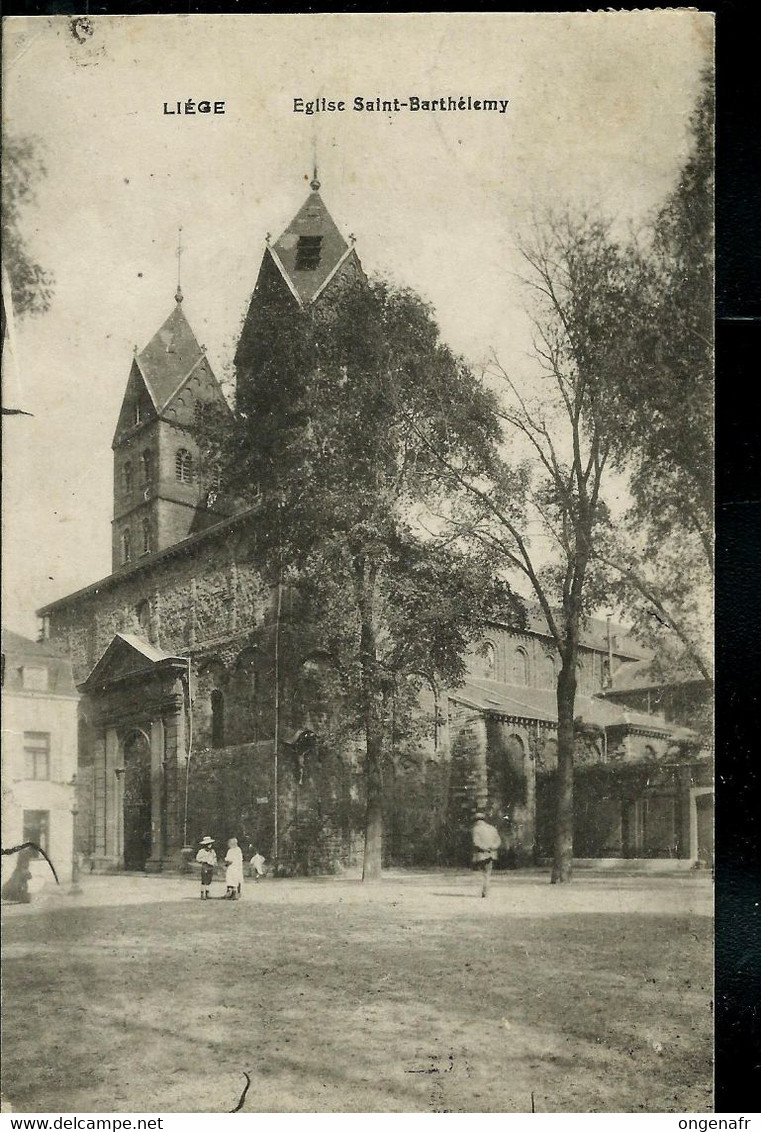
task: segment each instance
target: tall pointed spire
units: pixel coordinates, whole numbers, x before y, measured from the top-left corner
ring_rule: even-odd
[[[175,300],[179,305],[183,300],[183,296],[181,288],[181,260],[182,248],[181,239],[182,227],[181,224],[178,228],[178,235],[177,258],[178,262],[177,285],[177,289],[175,295]]]
[[[317,159],[317,146],[316,135],[313,138],[313,178],[310,184],[310,186],[313,192],[318,192],[321,186],[318,176]]]

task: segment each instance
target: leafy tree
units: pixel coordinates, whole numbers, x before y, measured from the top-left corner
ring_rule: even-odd
[[[610,410],[617,416],[613,455],[616,465],[627,475],[633,504],[602,555],[619,572],[619,595],[637,610],[637,628],[673,654],[668,638],[679,640],[682,655],[707,679],[711,679],[710,611],[713,565],[713,84],[706,75],[691,123],[691,149],[676,186],[655,219],[648,243],[630,252],[640,282],[628,323],[621,327],[627,341],[627,364],[621,368]]]
[[[460,359],[443,344],[430,309],[411,292],[364,281],[339,290],[321,306],[302,309],[262,297],[255,326],[239,352],[236,420],[221,438],[227,483],[242,494],[255,483],[260,488],[259,559],[275,579],[293,577],[341,680],[347,710],[362,735],[365,750],[366,834],[363,878],[374,879],[381,871],[383,771],[389,756],[391,710],[398,721],[421,680],[458,682],[464,674],[463,654],[495,607],[515,604],[507,587],[493,579],[489,560],[429,537],[415,519],[419,501],[447,492],[429,441],[473,476],[482,474],[485,454],[498,435],[494,401]]]
[[[47,173],[39,153],[38,143],[30,137],[10,137],[6,135],[3,140],[2,196],[2,238],[3,260],[10,282],[14,312],[20,316],[44,313],[50,306],[54,276],[36,262],[24,231],[24,211],[36,203],[36,186]]]

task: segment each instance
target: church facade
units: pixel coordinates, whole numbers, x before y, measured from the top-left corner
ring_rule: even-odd
[[[179,286],[173,309],[147,346],[134,354],[114,438],[114,499],[111,574],[41,609],[43,636],[68,651],[79,690],[78,850],[97,870],[177,868],[200,836],[232,837],[275,858],[283,871],[321,872],[354,863],[361,852],[363,817],[361,751],[340,736],[318,647],[296,591],[274,594],[256,571],[257,501],[227,499],[218,472],[198,442],[205,412],[230,412],[211,367],[185,316]],[[465,863],[464,832],[475,809],[487,807],[503,830],[505,864],[529,863],[550,854],[556,718],[554,684],[558,661],[542,618],[530,618],[521,631],[495,621],[459,689],[430,688],[421,695],[419,736],[404,758],[394,762],[386,790],[386,860],[398,864]],[[620,672],[647,659],[646,652],[611,626],[592,621],[582,642],[578,702],[577,856],[587,857],[690,856],[690,753],[663,715],[630,708],[602,695]],[[345,240],[324,205],[316,178],[306,202],[274,245],[268,242],[235,357],[239,380],[245,372],[260,305],[274,301],[295,308],[318,304],[363,271],[352,240]]]

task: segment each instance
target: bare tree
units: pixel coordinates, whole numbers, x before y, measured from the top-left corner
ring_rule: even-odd
[[[476,538],[507,567],[525,576],[540,607],[561,660],[557,686],[558,755],[553,884],[571,881],[573,850],[573,801],[574,725],[580,636],[586,616],[602,597],[603,576],[593,550],[606,529],[608,511],[601,494],[611,455],[613,414],[609,411],[624,347],[620,327],[626,320],[638,285],[631,258],[611,237],[608,226],[587,216],[545,215],[521,249],[528,271],[526,280],[534,299],[534,352],[539,368],[532,382],[514,380],[495,358],[486,374],[502,386],[499,414],[504,425],[504,445],[493,460],[489,476],[476,481],[430,438],[427,443],[437,453],[443,474],[464,487],[469,500],[468,509],[448,518],[467,537]]]

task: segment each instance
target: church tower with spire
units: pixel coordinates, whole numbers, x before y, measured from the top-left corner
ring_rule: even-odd
[[[138,352],[136,347],[112,445],[114,460],[112,543],[112,570],[116,572],[146,556],[173,545],[226,517],[216,469],[204,466],[198,432],[207,405],[229,413],[223,393],[207,359],[205,349],[199,344],[182,309],[183,295],[178,281],[174,309],[144,349]]]
[[[327,301],[334,290],[350,281],[365,278],[354,244],[354,237],[345,238],[333,220],[320,194],[320,185],[316,167],[310,186],[311,192],[286,229],[273,244],[268,237],[256,284],[243,326],[234,360],[239,382],[249,377],[258,336],[266,332],[267,310],[273,306],[295,310],[315,306]]]

